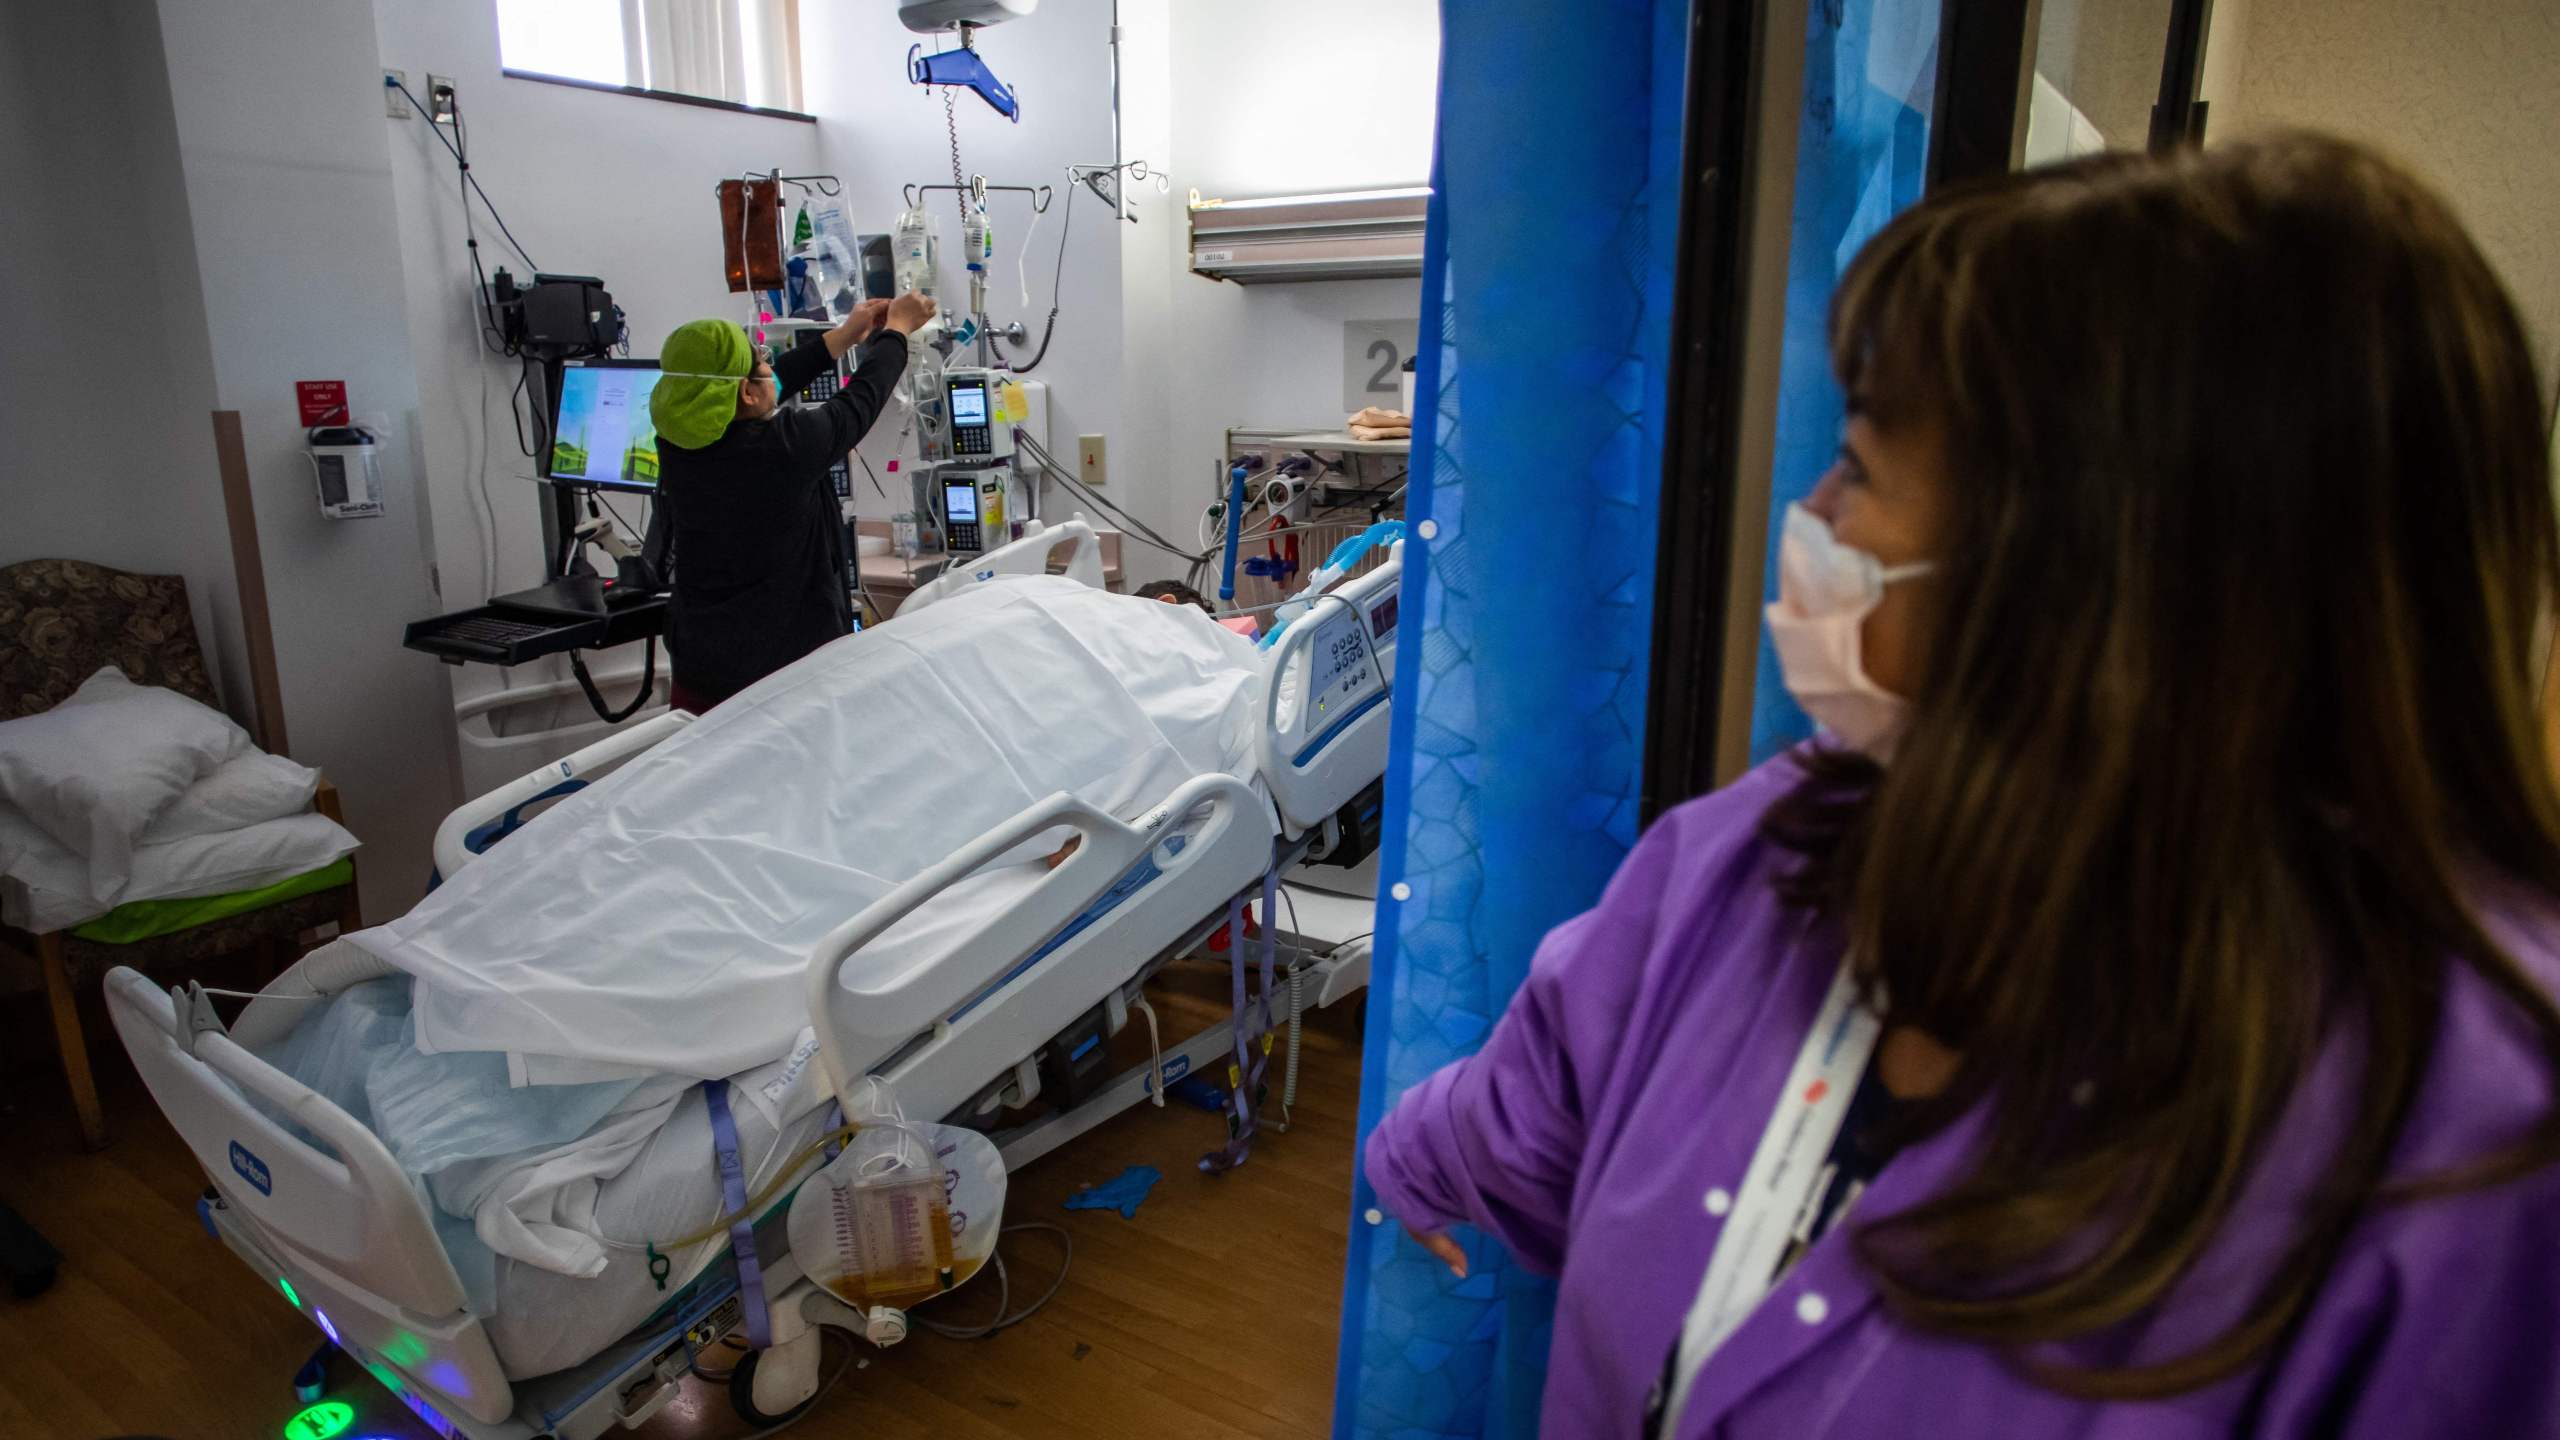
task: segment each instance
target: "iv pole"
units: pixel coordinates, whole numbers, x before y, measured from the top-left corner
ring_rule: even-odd
[[[1125,157],[1123,151],[1122,122],[1122,34],[1119,0],[1113,0],[1110,31],[1111,83],[1111,116],[1115,214],[1118,219],[1127,220]]]

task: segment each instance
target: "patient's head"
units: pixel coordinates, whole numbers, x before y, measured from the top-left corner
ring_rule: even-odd
[[[1150,583],[1140,587],[1134,594],[1139,598],[1152,599],[1168,604],[1196,606],[1204,612],[1214,616],[1214,611],[1199,592],[1187,585],[1177,581],[1164,580]]]

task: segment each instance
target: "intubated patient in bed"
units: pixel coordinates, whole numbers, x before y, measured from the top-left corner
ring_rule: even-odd
[[[558,1201],[561,1180],[610,1175],[617,1126],[645,1136],[694,1082],[789,1062],[808,1022],[802,987],[809,953],[822,936],[898,885],[1044,797],[1063,790],[1122,820],[1137,820],[1184,780],[1218,770],[1251,778],[1263,670],[1253,646],[1195,610],[1107,594],[1060,577],[994,581],[822,650],[750,688],[597,784],[556,804],[390,924],[349,936],[352,945],[407,975],[358,986],[307,1020],[275,1059],[343,1104],[361,1095],[362,1116],[450,1213],[477,1216],[479,1236],[500,1252],[573,1273],[602,1264]],[[927,966],[1044,877],[1064,835],[1035,838],[898,926],[854,961],[870,977]]]

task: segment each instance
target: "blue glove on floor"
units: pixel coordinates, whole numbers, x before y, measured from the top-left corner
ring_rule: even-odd
[[[1133,1219],[1154,1185],[1162,1178],[1161,1172],[1149,1166],[1132,1166],[1110,1181],[1088,1187],[1065,1201],[1063,1208],[1070,1210],[1094,1209],[1118,1211],[1124,1219]]]

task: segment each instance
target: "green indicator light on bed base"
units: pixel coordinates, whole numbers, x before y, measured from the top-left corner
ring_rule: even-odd
[[[290,1283],[289,1279],[280,1276],[277,1282],[283,1294],[298,1310],[302,1307],[298,1295]]]
[[[285,1440],[333,1440],[351,1427],[355,1418],[352,1406],[340,1401],[324,1401],[307,1408],[288,1421],[284,1428]]]

